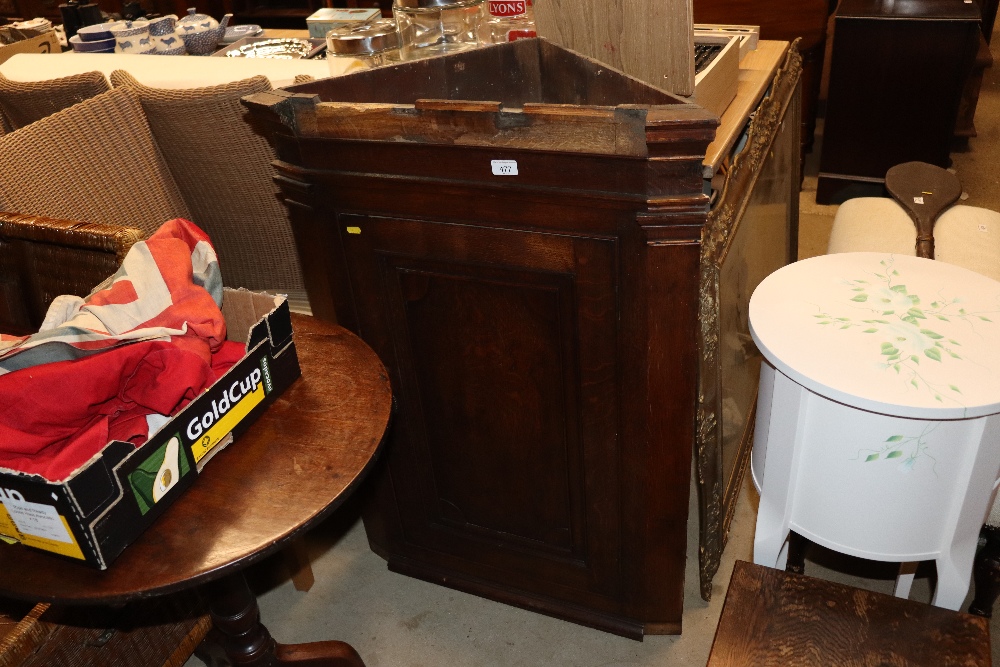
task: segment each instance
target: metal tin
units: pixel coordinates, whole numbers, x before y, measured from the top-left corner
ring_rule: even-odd
[[[394,0],[396,7],[412,9],[425,9],[463,7],[472,6],[477,4],[481,4],[482,0]]]
[[[400,41],[396,23],[393,19],[380,19],[371,23],[337,28],[329,31],[326,36],[328,55],[353,57],[366,56],[399,49]]]

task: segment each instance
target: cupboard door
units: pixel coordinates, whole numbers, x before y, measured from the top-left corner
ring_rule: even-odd
[[[450,223],[344,215],[338,218],[361,336],[379,353],[391,375],[399,406],[387,458],[405,548],[438,552],[448,566],[472,575],[562,596],[570,588],[598,598],[616,593],[619,538],[616,328],[616,240],[468,226]]]

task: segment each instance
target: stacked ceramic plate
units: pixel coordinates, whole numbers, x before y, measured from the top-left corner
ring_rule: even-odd
[[[44,18],[35,18],[27,21],[15,22],[6,27],[22,31],[28,31],[39,34],[52,30],[53,26],[52,22]]]

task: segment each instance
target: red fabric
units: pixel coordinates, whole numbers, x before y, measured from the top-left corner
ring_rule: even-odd
[[[112,440],[130,441],[139,446],[147,437],[146,414],[174,414],[208,387],[244,354],[244,345],[227,341],[209,365],[195,353],[167,342],[151,341],[118,347],[100,354],[76,360],[51,363],[0,376],[0,405],[6,406],[0,424],[0,466],[42,476],[51,481],[62,481]]]
[[[30,349],[38,363],[7,372],[0,366],[0,467],[41,475],[50,481],[62,481],[114,439],[141,445],[148,438],[147,414],[173,415],[208,387],[244,355],[244,345],[226,341],[226,326],[216,300],[221,301],[221,283],[216,256],[207,235],[192,223],[179,219],[167,222],[150,238],[134,245],[111,286],[89,297],[81,308],[60,326],[23,339],[0,338],[0,363]],[[212,285],[215,297],[202,285]]]

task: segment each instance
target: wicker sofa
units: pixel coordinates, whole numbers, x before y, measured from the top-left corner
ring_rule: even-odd
[[[258,77],[207,88],[165,91],[141,85],[124,72],[112,74],[113,88],[68,107],[0,135],[0,211],[22,215],[6,215],[0,225],[0,331],[13,332],[37,327],[53,292],[82,279],[85,291],[94,285],[82,272],[91,260],[83,260],[79,238],[98,237],[144,238],[167,220],[181,216],[201,226],[213,238],[227,285],[287,294],[294,309],[309,312],[291,228],[270,171],[274,153],[267,141],[246,121],[240,97],[271,88],[266,78]],[[63,248],[51,241],[45,252],[38,250],[39,235],[52,225],[61,230],[74,229],[73,244]],[[0,81],[0,101],[4,99],[4,82]],[[59,90],[66,90],[67,81],[59,81]],[[52,111],[44,103],[36,106],[44,111]],[[74,101],[72,94],[59,99]]]

